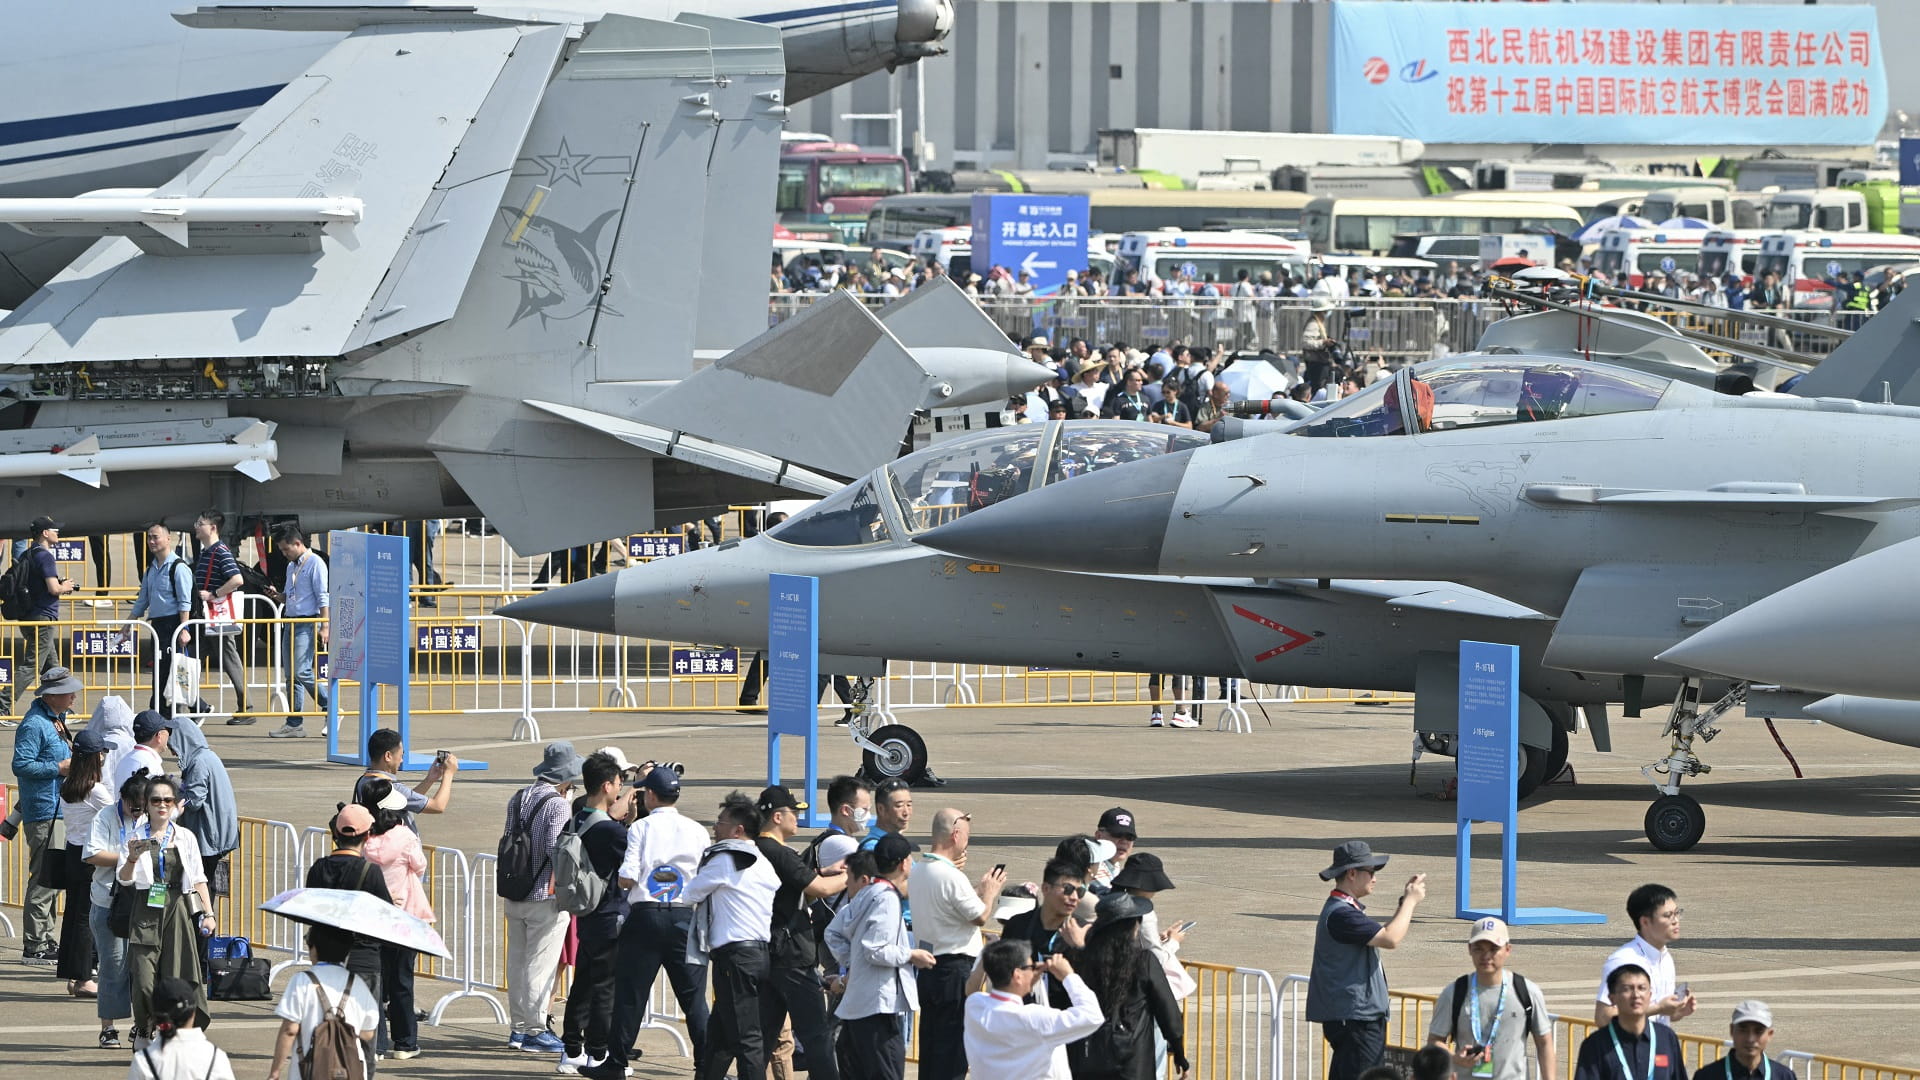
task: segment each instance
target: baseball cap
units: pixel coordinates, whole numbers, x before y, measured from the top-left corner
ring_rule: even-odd
[[[1137,839],[1134,816],[1131,811],[1124,807],[1116,806],[1104,812],[1098,822],[1098,828],[1110,835],[1131,839]]]
[[[781,808],[804,810],[808,808],[808,803],[798,800],[786,787],[774,785],[765,788],[759,795],[756,805],[762,812],[770,812]]]
[[[143,710],[134,717],[132,727],[136,741],[143,741],[151,737],[157,732],[163,730],[172,731],[176,721],[153,710]]]
[[[374,823],[370,812],[364,807],[357,804],[348,804],[336,814],[331,827],[334,834],[345,837],[361,837],[367,835]]]
[[[37,533],[52,529],[56,530],[64,528],[63,524],[47,516],[43,515],[35,518],[30,522],[29,528],[31,532]]]
[[[892,833],[888,833],[879,838],[872,850],[878,867],[883,873],[890,872],[901,865],[912,853],[912,845],[905,837]]]
[[[1508,926],[1501,919],[1494,917],[1483,917],[1473,923],[1468,941],[1469,945],[1486,940],[1504,948],[1510,941]]]
[[[1740,1002],[1733,1011],[1731,1023],[1735,1025],[1743,1023],[1758,1023],[1769,1029],[1774,1026],[1770,1008],[1765,1002],[1757,999],[1749,999]]]
[[[72,748],[76,751],[84,753],[103,753],[107,748],[105,741],[99,732],[90,728],[82,730],[73,737]]]
[[[858,840],[842,833],[828,836],[822,840],[817,850],[818,865],[823,868],[831,867],[845,862],[858,848]]]
[[[680,775],[670,768],[663,766],[658,766],[646,775],[642,782],[643,786],[659,796],[670,796],[679,792],[681,785]]]
[[[397,786],[393,786],[389,791],[377,804],[380,809],[388,811],[397,811],[404,810],[407,805],[407,799],[404,790]]]

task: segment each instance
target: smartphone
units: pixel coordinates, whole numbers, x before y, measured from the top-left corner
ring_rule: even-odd
[[[1682,983],[1677,986],[1675,993],[1677,997],[1683,1000],[1690,996],[1690,984]]]
[[[445,765],[450,755],[449,751],[445,749],[436,750],[435,759],[435,764],[440,765]]]
[[[995,872],[1005,873],[1007,863],[997,863],[994,868]]]
[[[1186,933],[1192,929],[1197,925],[1197,920],[1187,920],[1177,925],[1177,930],[1182,933]]]
[[[1477,1057],[1486,1051],[1485,1046],[1476,1044],[1462,1048],[1460,1052],[1462,1056],[1471,1057]]]

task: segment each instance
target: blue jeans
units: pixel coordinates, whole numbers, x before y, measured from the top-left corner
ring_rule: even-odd
[[[99,1019],[109,1022],[131,1017],[130,983],[126,960],[126,940],[115,936],[108,927],[110,908],[90,904],[89,924],[95,947],[98,967],[96,979],[98,994],[96,1011]]]
[[[315,682],[315,642],[318,623],[297,623],[289,626],[290,643],[288,647],[290,683],[288,693],[289,708],[297,712],[302,710],[302,689],[315,702],[321,711],[325,711],[329,705]],[[303,717],[289,716],[286,723],[293,727],[303,727]]]

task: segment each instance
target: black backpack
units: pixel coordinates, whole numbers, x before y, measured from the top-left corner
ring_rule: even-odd
[[[1452,985],[1452,1010],[1449,1039],[1455,1047],[1460,1047],[1459,1034],[1459,1013],[1462,1002],[1467,1000],[1471,976],[1461,975]],[[1537,1020],[1531,988],[1526,979],[1518,973],[1513,973],[1513,989],[1519,997],[1524,1009],[1527,1025],[1526,1032],[1531,1033],[1537,1028]]]
[[[28,618],[33,609],[34,600],[32,560],[33,548],[29,549],[14,560],[4,575],[0,575],[0,616],[11,621],[20,621]]]
[[[511,801],[508,828],[502,835],[497,848],[497,865],[496,894],[506,900],[524,901],[532,894],[540,874],[552,860],[551,849],[545,859],[536,864],[532,855],[533,845],[529,830],[532,821],[547,802],[562,797],[558,791],[550,791],[534,803],[530,810],[525,806],[524,790],[513,797],[520,807],[520,813],[513,813]]]

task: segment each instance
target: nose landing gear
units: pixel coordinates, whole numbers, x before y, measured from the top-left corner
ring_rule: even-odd
[[[1721,732],[1714,722],[1731,710],[1745,705],[1748,683],[1734,683],[1727,694],[1702,711],[1700,704],[1701,681],[1687,678],[1678,692],[1663,736],[1670,739],[1667,757],[1642,767],[1642,772],[1661,794],[1648,809],[1644,822],[1646,835],[1656,848],[1665,851],[1685,851],[1695,846],[1705,833],[1706,814],[1697,800],[1680,792],[1682,780],[1707,773],[1711,769],[1695,751],[1695,742],[1708,743]]]

